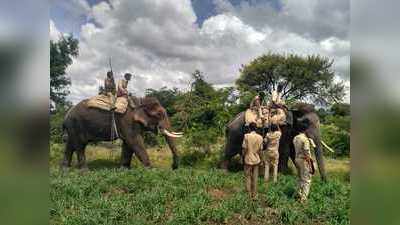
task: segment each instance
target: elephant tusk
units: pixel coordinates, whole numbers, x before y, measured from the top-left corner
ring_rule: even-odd
[[[165,129],[163,129],[162,132],[163,133],[168,136],[170,137],[179,138],[183,136],[181,135],[174,134]]]
[[[170,131],[170,133],[177,135],[183,135],[183,132],[174,132]]]
[[[332,148],[328,146],[325,142],[321,140],[322,145],[328,150],[333,153],[335,152]]]

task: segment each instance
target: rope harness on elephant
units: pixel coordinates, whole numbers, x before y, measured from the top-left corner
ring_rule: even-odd
[[[115,114],[113,110],[111,113],[111,137],[110,137],[112,142],[114,142],[114,139],[118,139],[119,137],[119,136],[117,128],[115,118]]]

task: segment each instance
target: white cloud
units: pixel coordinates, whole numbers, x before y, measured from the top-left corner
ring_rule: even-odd
[[[50,40],[55,41],[59,40],[60,36],[62,35],[60,31],[58,30],[53,21],[54,20],[50,20],[49,23],[49,36]]]
[[[222,0],[219,0],[221,14],[213,16],[204,21],[201,27],[195,24],[196,17],[189,0],[184,1],[134,0],[117,0],[112,2],[112,6],[104,2],[94,6],[90,11],[92,17],[97,26],[92,23],[86,23],[81,27],[80,38],[80,54],[68,71],[72,79],[71,95],[70,99],[75,102],[96,94],[98,88],[108,69],[108,58],[112,57],[113,66],[117,79],[121,78],[123,73],[130,72],[136,75],[129,86],[130,90],[141,96],[147,88],[161,88],[162,86],[186,88],[190,79],[190,74],[196,69],[203,71],[207,80],[218,86],[223,86],[234,83],[238,76],[238,70],[241,64],[245,64],[254,58],[269,51],[284,53],[309,54],[320,54],[335,59],[335,65],[340,75],[344,77],[348,72],[350,43],[341,37],[340,33],[322,38],[313,38],[297,30],[281,29],[272,21],[259,21],[260,27],[244,16],[244,4],[240,12],[233,11],[233,7]],[[317,20],[315,10],[311,10],[308,20]],[[301,6],[288,4],[285,13],[293,13],[290,9]],[[250,10],[252,6],[248,5],[246,10]]]

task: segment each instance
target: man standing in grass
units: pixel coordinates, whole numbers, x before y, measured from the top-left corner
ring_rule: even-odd
[[[270,124],[270,128],[265,137],[264,142],[266,146],[266,150],[263,153],[263,159],[265,168],[264,179],[266,183],[268,182],[269,178],[269,172],[272,167],[273,173],[273,182],[276,183],[277,181],[278,164],[279,160],[279,143],[281,135],[281,132],[278,125],[274,124]]]
[[[260,161],[261,163],[260,156],[260,152],[262,149],[263,144],[263,140],[262,136],[256,133],[257,127],[256,123],[249,123],[249,127],[250,133],[245,134],[242,146],[243,151],[244,163],[244,169],[245,177],[246,189],[252,199],[256,197],[257,192],[257,188],[258,172]]]
[[[295,148],[295,152],[296,156],[295,161],[297,166],[298,174],[298,195],[300,202],[306,203],[309,192],[311,184],[312,172],[312,167],[311,163],[312,163],[311,153],[310,149],[311,149],[313,143],[311,143],[310,139],[306,136],[305,132],[310,125],[310,121],[306,118],[299,122],[299,130],[300,134],[299,134],[293,139],[293,143]]]

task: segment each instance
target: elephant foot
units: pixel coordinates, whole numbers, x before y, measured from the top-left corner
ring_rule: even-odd
[[[228,168],[229,162],[228,160],[223,160],[225,161],[222,161],[220,165],[220,170],[221,168],[224,172],[228,172]]]
[[[131,168],[131,166],[129,165],[121,165],[120,167],[121,169],[130,170]]]
[[[152,165],[148,164],[149,165],[144,165],[144,168],[147,169],[153,169],[154,167]]]
[[[71,167],[62,165],[61,167],[60,165],[60,170],[63,175],[69,174],[68,173],[70,169],[70,168]]]
[[[83,166],[79,168],[81,174],[83,174],[89,172],[89,168],[87,166]]]
[[[179,158],[174,158],[173,161],[172,168],[173,170],[178,169],[179,165]]]

